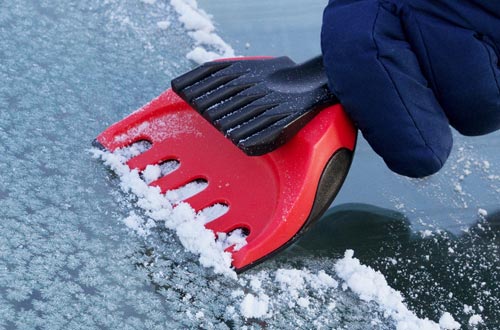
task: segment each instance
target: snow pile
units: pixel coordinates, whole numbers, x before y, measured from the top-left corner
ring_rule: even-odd
[[[278,269],[274,272],[262,271],[254,275],[245,276],[239,279],[240,284],[251,291],[245,295],[240,289],[233,292],[233,296],[243,296],[240,306],[241,315],[247,318],[268,318],[273,316],[273,305],[291,308],[307,309],[311,306],[325,305],[334,308],[335,304],[333,291],[338,287],[338,282],[332,277],[321,270],[317,273],[313,273],[306,269]],[[272,304],[269,295],[277,290],[278,289],[277,293],[272,294]]]
[[[124,220],[124,224],[142,237],[148,236],[153,228],[162,225],[175,232],[186,250],[199,256],[199,263],[206,267],[212,267],[215,273],[222,274],[233,279],[237,279],[235,272],[231,268],[231,254],[224,250],[231,245],[237,250],[246,244],[245,233],[239,229],[229,234],[221,233],[214,234],[203,225],[227,211],[225,205],[217,205],[197,213],[187,204],[180,201],[177,197],[183,193],[173,194],[174,198],[169,198],[169,194],[161,194],[159,188],[147,185],[175,168],[176,164],[165,166],[149,166],[141,174],[136,170],[130,170],[126,163],[128,159],[143,152],[149,146],[141,144],[112,153],[93,149],[94,157],[102,159],[120,178],[121,189],[126,193],[130,193],[137,197],[137,204],[145,214],[141,216],[133,212]],[[324,306],[331,312],[336,308],[335,296],[339,286],[338,281],[322,270],[314,273],[306,269],[279,269],[273,273],[262,271],[256,274],[240,277],[239,282],[246,291],[238,290],[232,294],[240,299],[239,310],[243,317],[263,319],[273,316],[273,304],[303,311],[319,305]],[[407,308],[400,293],[390,287],[382,274],[360,263],[358,259],[353,258],[353,251],[348,250],[343,258],[337,261],[334,268],[338,277],[343,281],[342,290],[349,288],[362,300],[376,302],[384,316],[394,320],[398,328],[407,329],[439,329],[439,325],[445,329],[455,329],[457,324],[449,313],[445,313],[437,324],[427,319],[420,319]],[[477,317],[471,317],[469,324],[476,325],[482,321]]]
[[[141,152],[141,148],[135,147],[113,153],[106,152],[95,149],[92,150],[94,157],[102,159],[120,178],[121,189],[126,193],[131,193],[137,197],[137,205],[145,211],[146,221],[134,213],[123,221],[129,227],[142,236],[147,236],[149,230],[161,222],[167,228],[175,231],[180,241],[187,251],[199,255],[199,262],[206,267],[212,267],[216,273],[223,274],[232,278],[236,278],[236,274],[231,268],[231,254],[223,250],[232,243],[240,247],[245,243],[241,233],[236,233],[234,238],[230,235],[222,235],[222,240],[216,240],[215,234],[204,226],[208,215],[201,213],[197,214],[188,204],[180,202],[174,206],[172,201],[169,201],[167,197],[161,193],[159,188],[148,185],[137,170],[131,170],[125,164],[128,158]],[[156,169],[149,168],[146,175],[148,181],[153,179],[161,172]]]
[[[361,264],[358,259],[353,258],[353,250],[347,250],[343,259],[341,259],[335,264],[335,269],[339,277],[345,281],[343,285],[344,289],[350,288],[354,292],[364,301],[374,301],[384,310],[384,314],[392,318],[400,329],[439,329],[439,325],[427,319],[420,319],[404,305],[403,298],[399,292],[391,288],[384,277],[381,273]],[[447,326],[451,324],[450,319],[446,318],[442,324]],[[448,314],[452,320],[454,319]]]
[[[454,320],[453,316],[450,313],[446,312],[442,315],[442,316],[439,321],[439,325],[441,328],[442,329],[450,329],[448,330],[460,329],[460,324]]]
[[[275,276],[275,280],[280,286],[282,290],[286,292],[293,299],[289,301],[289,307],[293,308],[295,304],[301,307],[307,308],[310,303],[307,296],[301,298],[300,294],[306,292],[306,284],[311,289],[317,291],[321,291],[321,289],[332,288],[338,288],[338,282],[322,270],[315,274],[310,273],[308,270],[288,269],[277,269]]]
[[[185,56],[189,59],[199,64],[217,59],[223,57],[236,57],[233,48],[229,45],[215,32],[215,28],[210,16],[204,11],[198,8],[196,0],[171,0],[171,4],[179,15],[179,20],[188,31],[189,36],[195,41],[195,47]]]
[[[258,296],[254,296],[253,294],[249,293],[244,298],[240,305],[241,314],[247,318],[262,318],[270,316],[268,311],[269,305],[269,296],[262,294]]]

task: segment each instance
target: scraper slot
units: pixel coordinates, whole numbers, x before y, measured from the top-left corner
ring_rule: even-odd
[[[153,143],[148,140],[144,139],[140,140],[136,141],[125,147],[116,150],[116,153],[121,156],[126,158],[126,160],[130,160],[132,158],[144,153],[153,147]]]
[[[200,178],[190,182],[178,188],[167,191],[165,195],[171,201],[175,203],[180,202],[200,193],[208,187],[208,181]],[[165,178],[168,179],[168,176]]]
[[[216,219],[227,213],[229,210],[229,206],[225,204],[221,203],[216,203],[199,211],[200,219],[202,219],[203,223],[207,223]]]

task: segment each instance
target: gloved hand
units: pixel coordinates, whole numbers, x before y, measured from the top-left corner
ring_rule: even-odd
[[[322,32],[322,50],[330,88],[340,101],[372,147],[385,161],[389,168],[400,174],[413,177],[423,177],[437,172],[444,165],[452,146],[452,136],[449,124],[465,135],[481,135],[500,129],[500,1],[487,0],[331,0],[324,13]]]

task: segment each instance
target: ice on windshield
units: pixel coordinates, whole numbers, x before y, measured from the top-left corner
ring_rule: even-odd
[[[90,142],[105,128],[149,101],[169,86],[172,78],[195,66],[194,62],[241,53],[223,39],[208,11],[193,0],[162,1],[158,0],[54,1],[20,0],[0,3],[0,210],[0,327],[8,329],[142,329],[188,328],[218,329],[305,328],[392,329],[398,327],[428,328],[479,326],[498,319],[499,290],[498,229],[498,196],[500,184],[497,158],[488,158],[466,143],[460,143],[443,175],[424,182],[384,177],[391,184],[399,184],[400,191],[390,187],[380,195],[380,206],[393,210],[389,213],[373,206],[345,204],[346,200],[369,204],[365,191],[352,191],[354,185],[347,185],[330,215],[336,221],[322,221],[313,236],[307,236],[282,255],[237,277],[228,269],[229,259],[222,251],[229,244],[245,244],[242,232],[216,242],[212,237],[196,241],[192,235],[206,235],[202,225],[180,227],[189,220],[204,222],[225,210],[221,207],[197,215],[184,203],[173,209],[171,200],[149,190],[132,191],[130,184],[151,180],[176,168],[172,163],[159,170],[152,167],[144,176],[119,170],[120,160],[111,171],[102,161],[91,157]],[[436,208],[434,213],[425,213],[416,207],[431,198],[462,212],[450,213],[450,208]],[[432,220],[438,217],[455,217],[460,224],[449,231]],[[367,176],[354,164],[350,180],[365,180]],[[358,152],[357,162],[363,162],[369,153]],[[408,216],[422,221],[408,225]],[[469,183],[474,180],[482,184],[481,190]],[[383,178],[375,175],[372,184]],[[418,191],[416,199],[409,191]],[[493,144],[483,148],[499,148]]]

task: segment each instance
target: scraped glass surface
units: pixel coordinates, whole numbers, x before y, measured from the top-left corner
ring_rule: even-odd
[[[186,252],[174,234],[158,225],[145,236],[129,229],[125,220],[142,211],[134,205],[135,197],[121,192],[118,177],[90,155],[90,143],[103,129],[149,101],[168,87],[172,78],[195,66],[186,56],[197,46],[169,1],[156,0],[58,1],[19,0],[0,3],[0,329],[158,329],[181,328],[225,329],[254,328],[306,328],[393,329],[397,324],[376,301],[369,301],[345,287],[333,268],[348,248],[365,264],[382,272],[391,286],[401,292],[408,306],[417,316],[437,322],[445,310],[466,326],[472,315],[481,315],[485,329],[498,327],[499,282],[498,223],[500,176],[499,134],[469,140],[458,136],[454,153],[443,172],[425,180],[407,180],[389,172],[363,141],[359,141],[355,162],[344,188],[329,213],[314,231],[282,255],[233,280],[200,266],[196,256]],[[320,48],[301,47],[303,38],[317,38],[322,0],[302,10],[288,14],[281,21],[272,16],[291,1],[273,1],[273,11],[261,10],[270,2],[256,1],[253,7],[242,1],[233,2],[208,0],[199,2],[200,7],[212,14],[222,37],[240,54],[266,55],[265,44],[296,59],[306,59]],[[260,31],[248,28],[236,36],[231,31],[236,16],[242,25],[258,22],[284,36],[288,26],[305,27],[304,35],[284,39],[267,34],[266,42],[257,48]],[[329,286],[319,287],[308,277],[289,286],[281,269],[308,271],[300,274],[328,274],[338,285],[323,276]],[[254,294],[258,306],[265,306],[268,316],[245,317],[249,294]]]

